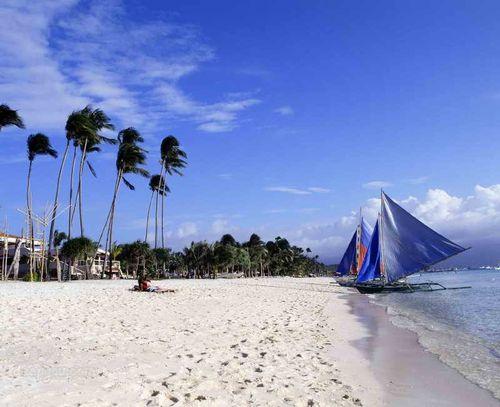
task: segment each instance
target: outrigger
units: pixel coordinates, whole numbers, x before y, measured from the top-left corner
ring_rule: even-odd
[[[469,286],[447,288],[438,283],[431,282],[419,283],[408,283],[405,278],[413,274],[427,270],[433,265],[469,249],[455,243],[431,229],[398,205],[382,191],[381,196],[381,212],[373,231],[364,260],[355,281],[354,286],[360,293],[401,292],[428,291],[469,288]]]

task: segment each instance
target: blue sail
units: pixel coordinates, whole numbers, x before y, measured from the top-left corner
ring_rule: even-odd
[[[367,252],[371,237],[371,232],[372,234],[371,228],[367,222],[361,217],[361,222],[359,228],[359,232],[357,250],[357,261],[356,268],[357,274],[361,268],[365,257]]]
[[[437,233],[414,217],[398,205],[384,193],[382,193],[381,234],[381,244],[383,271],[387,282],[391,283],[403,277],[413,274],[463,251],[466,249]]]
[[[360,242],[363,246],[368,247],[369,241],[370,243],[371,233],[372,233],[371,226],[366,222],[367,221],[363,218],[362,217],[360,227],[361,225],[360,231],[361,229],[360,238]]]
[[[355,232],[350,242],[346,251],[343,256],[341,261],[336,271],[342,276],[346,275],[350,273],[354,262],[355,262],[356,250],[356,244],[357,232]]]
[[[381,276],[380,259],[379,232],[379,222],[377,221],[374,228],[363,263],[357,277],[356,282],[359,283],[363,282],[370,281]]]

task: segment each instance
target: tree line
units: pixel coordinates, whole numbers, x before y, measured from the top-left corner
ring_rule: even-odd
[[[310,249],[304,249],[290,244],[286,238],[278,237],[265,243],[257,234],[252,234],[248,241],[240,243],[236,241],[232,235],[224,234],[219,241],[212,243],[205,241],[193,242],[181,251],[175,252],[167,248],[151,248],[147,242],[138,240],[132,243],[117,245],[112,252],[113,258],[120,261],[123,272],[128,277],[147,276],[153,278],[175,277],[180,278],[216,278],[221,276],[232,277],[296,276],[303,276],[323,274],[327,271],[325,265],[319,262],[317,256],[312,256]]]
[[[29,256],[29,280],[49,278],[50,260],[59,260],[59,255],[70,263],[79,260],[89,261],[87,269],[92,269],[98,248],[103,246],[106,254],[103,269],[112,270],[112,261],[119,260],[127,275],[135,276],[142,274],[154,277],[168,276],[215,277],[220,273],[239,273],[246,276],[303,275],[318,271],[322,266],[315,258],[309,256],[310,250],[304,251],[280,237],[265,243],[254,233],[247,242],[239,243],[230,235],[225,235],[216,243],[194,242],[180,252],[174,252],[165,246],[164,210],[166,197],[171,192],[167,181],[170,176],[182,176],[187,163],[187,156],[176,137],[171,135],[163,138],[159,147],[158,173],[151,175],[145,167],[148,152],[142,147],[144,140],[139,131],[132,127],[119,130],[116,137],[109,137],[115,128],[107,114],[100,109],[88,105],[80,110],[73,111],[67,118],[65,128],[66,142],[55,181],[55,189],[46,254],[40,258]],[[85,235],[85,195],[84,174],[86,170],[94,177],[98,176],[90,160],[100,152],[103,144],[116,146],[115,178],[110,205],[97,241],[93,241]],[[130,174],[146,178],[151,192],[146,211],[147,218],[144,239],[132,243],[117,245],[114,239],[114,223],[118,198],[122,184],[132,192],[136,188],[129,179]],[[40,132],[27,136],[27,157],[28,165],[26,191],[27,225],[27,237],[31,247],[35,248],[35,218],[31,188],[31,180],[36,157],[44,155],[57,159],[59,155],[52,145],[48,136]],[[0,107],[0,133],[3,127],[12,126],[25,129],[24,122],[18,112],[3,103]],[[56,230],[56,220],[61,214],[61,186],[66,181],[68,185],[66,232]],[[79,234],[75,229],[75,216],[78,217]],[[149,245],[150,237],[153,244]]]

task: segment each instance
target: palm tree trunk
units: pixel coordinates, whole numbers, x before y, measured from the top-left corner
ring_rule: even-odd
[[[154,195],[155,190],[153,188],[149,203],[147,214],[146,230],[145,235],[145,240],[143,241],[147,242],[148,238],[149,224],[150,216],[150,212]]]
[[[111,213],[109,225],[109,251],[111,251],[112,238],[113,234],[113,228],[114,216],[116,201],[122,176],[122,171],[121,169],[118,173],[117,178],[117,186],[115,190],[111,207]],[[112,257],[110,254],[109,259],[109,267],[110,279],[112,276],[111,272],[112,270]]]
[[[27,187],[26,196],[27,202],[28,224],[28,239],[30,239],[31,245],[30,255],[29,260],[29,265],[30,281],[33,281],[33,251],[34,247],[33,228],[32,210],[31,203],[32,205],[31,198],[30,183],[32,168],[32,160],[29,161],[29,166],[27,178]]]
[[[160,183],[159,190],[156,191],[155,213],[155,244],[154,248],[156,249],[158,246],[158,209],[159,191],[164,189],[161,181],[163,176],[164,166],[164,161],[163,159],[161,163],[160,178]]]
[[[93,266],[97,252],[98,249],[105,231],[108,226],[109,222],[111,218],[111,214],[113,207],[112,205],[111,205],[104,225],[101,231],[97,244],[96,250],[91,260],[91,267]],[[114,189],[112,203],[113,203],[114,198],[118,192],[119,182],[119,178],[117,173],[117,176]],[[103,270],[104,272],[105,263],[104,261],[103,266]],[[107,247],[107,242],[106,245]]]
[[[83,193],[83,182],[82,184],[83,171],[86,158],[86,152],[88,141],[86,137],[82,153],[80,163],[79,174],[78,187],[79,209],[79,213],[80,227],[81,237],[85,236],[84,235],[83,213],[82,209],[83,205],[82,201]]]
[[[61,268],[59,256],[59,250],[60,249],[56,248],[56,262],[57,278],[58,282],[60,282],[62,281],[61,276]]]
[[[165,247],[164,236],[164,210],[165,192],[163,192],[161,196],[161,235],[162,249],[166,248]]]
[[[67,140],[66,148],[65,149],[60,167],[59,169],[57,181],[54,202],[52,217],[49,234],[49,246],[47,260],[47,270],[49,270],[50,264],[50,259],[51,251],[53,247],[53,240],[55,228],[55,222],[57,214],[58,206],[58,198],[63,170],[65,163],[69,147],[70,140]],[[60,281],[60,277],[58,272],[58,281]]]
[[[155,205],[155,239],[154,248],[156,249],[158,245],[158,206],[159,192],[160,191],[156,190]]]
[[[73,184],[74,170],[76,159],[76,153],[77,147],[75,144],[74,148],[71,167],[70,176],[70,182],[69,203],[68,228],[68,240],[71,239],[71,232],[73,215],[73,205],[72,207],[73,201],[72,203],[73,195]]]
[[[110,258],[110,250],[108,251],[109,240],[110,236],[110,234],[109,236],[110,231],[108,226],[105,243],[105,253],[104,257],[102,273],[101,278],[104,278],[105,270],[106,265],[107,267],[108,259],[108,252]],[[109,278],[111,278],[111,267],[109,270]],[[110,222],[112,218],[110,213]]]

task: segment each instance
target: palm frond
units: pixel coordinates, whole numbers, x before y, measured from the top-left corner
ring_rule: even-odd
[[[0,104],[0,128],[8,126],[15,126],[19,128],[24,129],[25,127],[24,123],[22,119],[18,114],[16,110],[11,109],[8,105],[4,104]]]
[[[28,155],[28,159],[32,162],[37,155],[48,155],[56,159],[58,155],[56,150],[52,148],[49,138],[45,135],[41,133],[36,133],[29,136],[27,141]]]
[[[135,188],[133,184],[132,184],[123,177],[122,179],[125,185],[131,190],[135,190]]]
[[[105,129],[114,130],[114,126],[111,122],[109,117],[100,109],[93,109],[90,105],[85,108],[86,110],[88,107],[88,114],[90,118],[96,127],[100,130]]]
[[[81,140],[86,138],[90,138],[95,131],[94,127],[88,116],[82,113],[82,111],[73,111],[68,117],[65,128],[66,132],[66,138],[69,140],[73,140],[76,145],[80,144]]]
[[[127,174],[128,173],[139,175],[144,177],[147,178],[150,176],[149,171],[146,170],[142,168],[130,168],[127,170]]]
[[[97,178],[97,175],[95,170],[89,161],[87,161],[87,165],[90,171],[95,178]]]
[[[116,145],[118,142],[118,140],[114,138],[104,137],[106,136],[99,135],[99,137],[100,141],[104,142],[104,143],[112,145]]]
[[[144,142],[144,139],[136,129],[132,127],[130,127],[120,131],[118,135],[118,139],[120,143],[134,144],[142,142]]]

